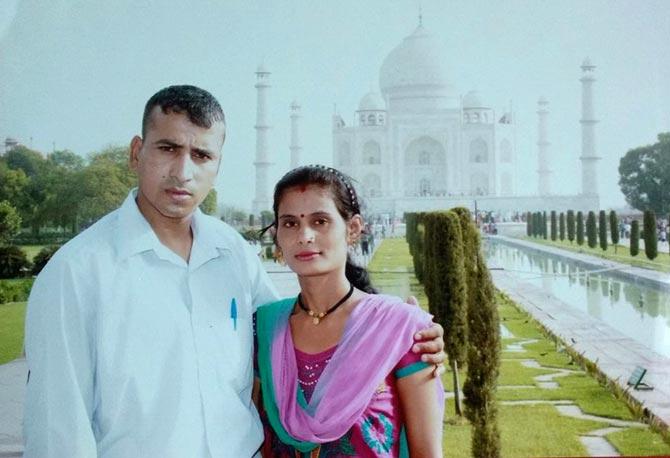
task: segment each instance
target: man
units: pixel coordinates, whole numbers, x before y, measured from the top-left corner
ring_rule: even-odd
[[[221,161],[221,151],[225,136],[225,119],[221,107],[210,93],[192,86],[171,86],[156,93],[146,104],[142,125],[142,137],[133,137],[130,147],[130,165],[138,173],[138,188],[132,191],[120,208],[109,214],[61,248],[36,280],[29,301],[26,319],[26,354],[29,371],[24,418],[25,457],[93,457],[116,458],[145,457],[249,457],[255,454],[263,437],[258,415],[252,403],[252,314],[257,306],[277,299],[276,291],[250,246],[230,227],[199,212],[198,207],[213,186]],[[439,344],[428,342],[423,347],[440,352]],[[436,353],[431,360],[441,363],[442,353]],[[440,330],[431,330],[429,337],[439,336]]]

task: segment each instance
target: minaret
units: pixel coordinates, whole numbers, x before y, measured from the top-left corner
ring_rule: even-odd
[[[597,166],[600,159],[596,152],[595,125],[598,121],[594,118],[593,97],[592,87],[595,80],[594,75],[595,64],[594,66],[588,57],[583,62],[581,68],[583,73],[580,80],[582,84],[582,117],[580,121],[582,133],[582,151],[580,159],[582,162],[582,194],[587,195],[598,195],[598,189]]]
[[[297,168],[301,161],[300,155],[302,148],[300,144],[299,125],[299,120],[301,117],[301,107],[295,99],[290,106],[291,132],[290,155],[290,168],[292,169]]]
[[[253,214],[258,215],[265,210],[270,210],[272,206],[268,185],[268,179],[269,169],[274,164],[270,161],[268,147],[268,132],[270,128],[267,119],[267,95],[268,91],[271,86],[269,80],[270,72],[266,70],[262,63],[256,70],[257,83],[254,85],[257,90],[257,118],[255,127],[256,131],[256,158],[254,163],[256,175],[255,190],[255,197],[253,201],[252,210]]]
[[[538,148],[538,194],[541,196],[546,196],[551,194],[551,176],[552,172],[549,167],[548,151],[550,144],[547,138],[547,117],[549,113],[548,106],[548,102],[543,96],[538,101],[538,140],[537,144]]]

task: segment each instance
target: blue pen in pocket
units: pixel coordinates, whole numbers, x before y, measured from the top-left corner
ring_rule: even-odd
[[[232,298],[230,305],[230,317],[233,323],[233,327],[236,332],[237,328],[237,308],[236,299]]]

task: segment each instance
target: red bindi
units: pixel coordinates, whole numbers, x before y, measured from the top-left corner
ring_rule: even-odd
[[[300,214],[300,217],[303,218],[304,218],[304,214]]]

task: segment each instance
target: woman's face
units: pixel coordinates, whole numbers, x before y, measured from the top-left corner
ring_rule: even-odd
[[[287,189],[282,196],[278,208],[277,235],[277,243],[288,266],[300,276],[317,276],[344,269],[347,257],[348,243],[358,238],[361,232],[362,218],[357,214],[346,222],[338,211],[331,190],[323,186],[309,185],[304,187],[295,187]]]

